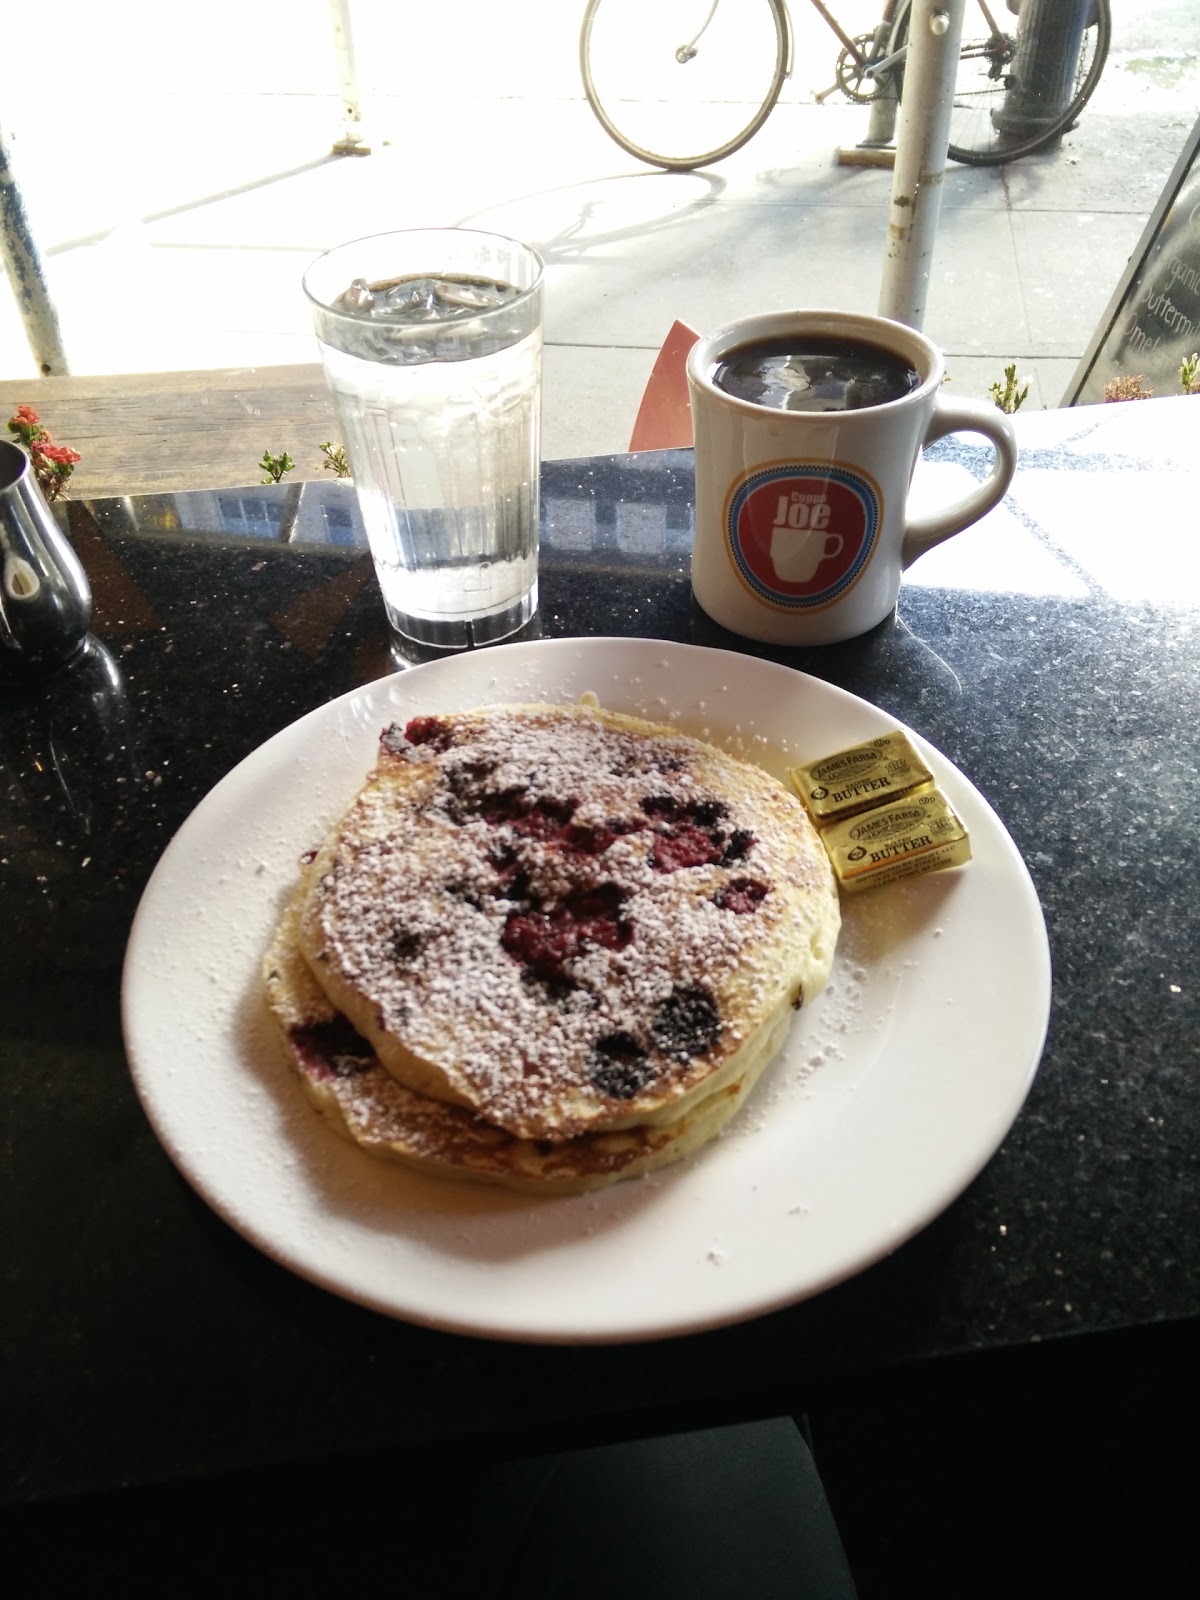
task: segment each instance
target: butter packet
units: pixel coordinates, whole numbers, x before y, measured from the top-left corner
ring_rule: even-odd
[[[790,779],[821,835],[840,887],[849,893],[969,862],[972,852],[966,828],[936,784],[928,767],[904,732],[895,731],[828,756],[819,761],[790,769]]]
[[[820,830],[839,884],[848,893],[967,863],[972,854],[967,830],[937,786],[930,783],[902,797],[831,824]]]
[[[834,754],[807,766],[791,768],[789,777],[818,828],[901,797],[933,781],[933,775],[906,735],[898,730]]]

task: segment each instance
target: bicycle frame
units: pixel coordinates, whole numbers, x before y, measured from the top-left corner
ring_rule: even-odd
[[[810,0],[810,4],[822,17],[860,68],[865,68],[871,59],[860,50],[855,40],[846,33],[823,0]],[[900,0],[885,0],[883,14],[876,26],[873,35],[873,42],[878,42],[882,30],[886,28],[889,37]],[[874,63],[873,71],[879,71],[879,63]]]
[[[856,41],[848,34],[823,0],[809,0],[811,4],[840,42],[862,77],[874,77],[902,58],[906,48],[881,56],[877,53],[892,39],[897,13],[905,0],[885,0],[882,16],[873,31],[870,54],[862,52]],[[715,15],[721,0],[711,0],[707,14],[693,37],[675,50],[675,58],[683,66],[695,58],[699,43]],[[836,84],[814,97],[818,103],[841,86]],[[979,0],[994,34],[995,26],[983,1]],[[789,27],[789,53],[788,76],[791,72],[791,31]]]
[[[888,46],[895,37],[895,27],[906,0],[885,0],[883,13],[873,32],[871,51],[865,54],[840,25],[823,0],[808,0],[838,39],[863,78],[872,79],[888,71],[905,57],[908,47],[907,42],[897,50],[889,50]],[[977,53],[987,55],[1006,40],[985,0],[973,0],[980,10],[989,30],[989,39]],[[840,82],[814,96],[816,102],[821,103],[831,94],[844,87]],[[716,8],[715,0],[705,27]]]
[[[699,42],[711,23],[720,4],[720,0],[711,0],[708,12],[702,24],[690,41],[678,47],[675,52],[675,59],[684,66],[696,56]],[[790,78],[792,73],[793,59],[793,39],[790,25],[786,29],[786,44],[787,52],[785,76]],[[841,34],[834,20],[830,18],[830,24]],[[790,18],[786,16],[787,7],[785,3],[785,21],[790,24]],[[898,0],[889,0],[890,4],[898,3]],[[813,4],[818,4],[820,0],[813,0]]]
[[[963,0],[969,13],[958,49],[948,153],[954,160],[978,166],[999,165],[1048,146],[1074,125],[1095,88],[1112,38],[1110,0],[1091,0],[1090,19],[1082,22],[1078,63],[1058,63],[1073,70],[1073,84],[1043,85],[1034,73],[1035,38],[1025,52],[1019,23],[1002,14],[1001,5],[1020,16],[1023,0]],[[698,138],[690,149],[682,138],[656,149],[623,129],[620,88],[610,97],[612,60],[617,62],[616,78],[622,77],[622,38],[606,35],[608,83],[598,90],[591,69],[593,26],[605,0],[587,0],[580,39],[580,64],[587,100],[605,131],[628,153],[652,166],[689,171],[731,155],[756,134],[777,101],[784,81],[793,75],[795,53],[794,0],[768,0],[754,15],[770,34],[773,66],[760,94],[745,96],[745,120],[714,121],[710,145]],[[830,7],[838,0],[807,0],[839,43],[832,85],[812,97],[818,105],[837,91],[853,102],[873,107],[865,146],[882,149],[894,140],[898,104],[903,92],[911,30],[917,22],[938,28],[937,11],[922,4],[915,19],[916,0],[875,0],[882,10],[871,31],[852,38]],[[720,29],[721,0],[691,0],[691,19],[676,26],[697,28],[684,44],[662,38],[658,62],[692,63]],[[712,93],[710,82],[697,104],[737,107],[742,101]],[[1063,105],[1035,115],[1033,96],[1053,93]],[[632,2],[634,22],[620,13],[631,40],[637,29],[638,0]],[[635,79],[631,102],[642,98]],[[738,18],[724,18],[738,33]],[[720,47],[712,64],[720,66]],[[1073,37],[1063,48],[1075,49]],[[616,105],[618,121],[609,112]]]
[[[693,59],[697,53],[696,46],[710,24],[717,10],[719,0],[712,0],[708,13],[697,32],[689,42],[677,48],[675,55],[677,61],[682,65]]]

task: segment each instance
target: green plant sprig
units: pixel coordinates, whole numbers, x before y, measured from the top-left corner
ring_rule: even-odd
[[[269,451],[265,450],[258,465],[268,475],[261,480],[262,484],[279,483],[284,476],[295,468],[295,462],[285,450],[279,457],[271,455]]]
[[[338,479],[351,478],[351,468],[344,448],[341,444],[335,445],[329,440],[319,446],[321,453],[324,458],[322,465],[325,470],[331,470]]]
[[[1030,385],[1028,380],[1019,386],[1016,371],[1016,363],[1010,363],[1004,367],[1004,383],[996,382],[990,386],[990,393],[996,407],[1006,414],[1013,414],[1018,410],[1028,396]]]

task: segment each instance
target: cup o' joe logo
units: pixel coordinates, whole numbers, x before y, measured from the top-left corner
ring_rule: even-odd
[[[786,612],[811,612],[825,607],[847,594],[864,571],[878,540],[883,500],[876,482],[862,471],[828,465],[790,462],[756,469],[735,484],[727,500],[724,523],[727,551],[742,583],[760,601]]]

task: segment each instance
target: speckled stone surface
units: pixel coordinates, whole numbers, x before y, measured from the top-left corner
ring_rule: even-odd
[[[1053,1010],[1044,1058],[1026,1105],[996,1156],[960,1200],[895,1255],[822,1297],[738,1328],[628,1349],[536,1349],[485,1343],[405,1326],[332,1297],[263,1258],[196,1199],[159,1146],[135,1098],[122,1052],[118,986],[124,943],[143,883],[177,826],[232,765],[300,714],[395,666],[350,491],[337,483],[72,505],[71,534],[95,589],[94,636],[83,656],[44,681],[5,680],[1,693],[0,896],[4,933],[0,1002],[8,1292],[3,1338],[9,1371],[5,1490],[21,1499],[419,1444],[566,1437],[792,1409],[830,1384],[910,1369],[957,1370],[1051,1346],[1069,1351],[1195,1349],[1200,1297],[1200,1110],[1196,780],[1200,703],[1199,404],[1180,399],[1018,417],[1023,459],[1011,496],[982,525],[921,560],[907,577],[897,615],[860,641],[808,653],[761,650],[716,629],[691,602],[688,578],[693,473],[688,451],[547,465],[540,610],[530,633],[652,636],[770,654],[873,701],[932,740],[992,802],[1028,863],[1045,911],[1054,962]],[[983,451],[966,439],[937,446],[920,468],[916,493],[936,497],[983,470]]]

